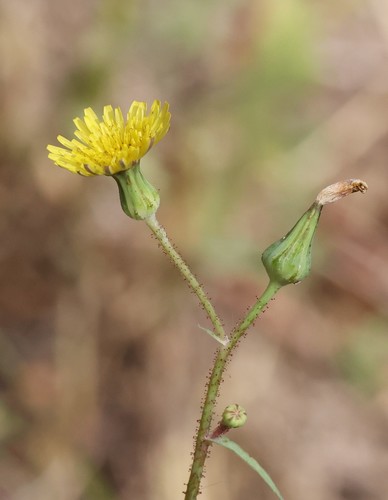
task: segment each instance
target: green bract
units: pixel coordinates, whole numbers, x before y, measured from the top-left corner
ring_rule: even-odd
[[[139,164],[135,164],[132,168],[113,175],[118,185],[121,205],[124,212],[133,219],[142,220],[146,219],[157,212],[160,201],[158,190],[144,178],[141,172]]]
[[[311,267],[311,252],[312,242],[319,219],[322,208],[322,204],[314,203],[304,214],[286,236],[272,244],[265,250],[262,256],[262,260],[271,281],[281,286],[298,283],[309,275]]]

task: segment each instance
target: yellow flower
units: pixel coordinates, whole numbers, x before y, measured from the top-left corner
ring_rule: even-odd
[[[73,119],[77,129],[74,133],[77,139],[69,140],[62,136],[57,136],[58,141],[66,148],[48,145],[49,157],[55,164],[68,170],[85,176],[98,175],[113,175],[129,169],[141,159],[153,145],[160,141],[168,131],[171,117],[167,101],[162,107],[160,101],[155,100],[151,107],[150,113],[146,115],[147,106],[145,102],[134,101],[127,114],[126,123],[120,108],[113,109],[110,105],[104,107],[103,116],[101,121],[91,108],[84,109],[84,119],[77,118]]]

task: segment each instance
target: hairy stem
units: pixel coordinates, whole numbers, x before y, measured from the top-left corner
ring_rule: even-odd
[[[210,433],[212,420],[216,401],[226,364],[230,355],[251,324],[255,321],[268,303],[274,296],[281,286],[271,281],[261,296],[248,312],[244,319],[239,323],[232,333],[231,339],[228,345],[219,349],[207,387],[207,391],[197,434],[193,459],[190,475],[185,496],[185,500],[196,500],[199,493],[201,479],[210,444],[207,438]]]
[[[207,314],[214,328],[216,336],[221,340],[225,340],[225,332],[221,322],[204,290],[180,255],[175,249],[169,239],[164,228],[160,225],[155,216],[155,213],[145,220],[146,224],[147,224],[167,255],[178,269],[185,279],[190,287],[197,296],[200,302]]]

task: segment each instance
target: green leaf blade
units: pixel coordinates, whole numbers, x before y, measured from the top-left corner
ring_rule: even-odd
[[[260,475],[260,476],[269,487],[277,496],[280,500],[284,500],[279,490],[269,475],[261,465],[252,457],[236,443],[225,436],[222,436],[217,438],[212,439],[208,439],[208,441],[215,443],[228,449],[233,452],[246,463],[257,473]]]

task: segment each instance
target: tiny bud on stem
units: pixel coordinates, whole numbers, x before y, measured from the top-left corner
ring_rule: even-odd
[[[231,404],[226,407],[222,415],[221,423],[228,428],[237,428],[242,426],[246,423],[247,419],[247,413],[245,409],[241,405],[237,404]]]
[[[210,435],[210,439],[215,439],[227,433],[231,429],[242,427],[246,423],[247,419],[247,412],[241,405],[237,404],[231,404],[226,407],[222,415],[222,418]]]

